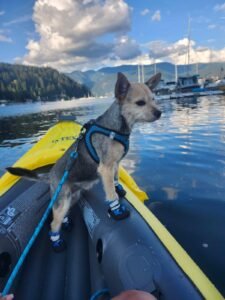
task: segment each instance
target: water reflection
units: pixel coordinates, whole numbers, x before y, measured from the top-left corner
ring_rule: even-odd
[[[178,198],[178,194],[179,190],[173,187],[163,187],[162,189],[166,194],[168,200],[174,200]]]
[[[183,108],[186,108],[193,109],[197,108],[198,104],[198,98],[196,97],[189,97],[191,98],[178,99],[177,98],[176,103]]]
[[[111,98],[107,101],[99,100],[92,102],[89,106],[90,100],[83,100],[84,102],[77,100],[65,102],[60,101],[55,103],[39,104],[24,104],[25,110],[21,104],[13,105],[7,105],[5,110],[0,109],[0,140],[1,146],[9,145],[13,146],[25,144],[23,138],[28,139],[26,142],[34,142],[48,130],[52,126],[57,122],[59,116],[62,111],[64,115],[68,114],[74,116],[74,120],[83,123],[89,120],[89,116],[96,117],[111,103]]]

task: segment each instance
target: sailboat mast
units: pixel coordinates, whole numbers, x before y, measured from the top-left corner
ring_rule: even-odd
[[[145,80],[144,71],[144,65],[142,64],[141,68],[142,66],[142,82],[143,84]]]
[[[140,80],[140,65],[138,63],[138,83],[142,82]]]
[[[190,42],[191,26],[191,19],[189,15],[188,22],[188,41],[187,56],[187,75],[189,75],[189,71],[190,57]]]
[[[199,71],[199,65],[197,61],[196,66],[196,75],[198,75]]]
[[[175,82],[177,82],[178,78],[178,71],[177,64],[175,64]]]

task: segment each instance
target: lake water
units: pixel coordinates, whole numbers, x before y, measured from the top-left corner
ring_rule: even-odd
[[[163,100],[157,103],[163,112],[161,119],[156,122],[148,124],[139,124],[135,126],[131,138],[130,152],[122,163],[132,175],[141,188],[147,192],[150,198],[148,206],[158,217],[222,292],[225,294],[225,148],[225,96],[214,96],[195,99]],[[4,168],[11,165],[33,145],[51,126],[55,124],[59,113],[75,115],[78,122],[83,123],[101,114],[111,103],[113,99],[101,99],[93,100],[87,99],[43,104],[24,104],[0,106],[0,172],[3,172]]]

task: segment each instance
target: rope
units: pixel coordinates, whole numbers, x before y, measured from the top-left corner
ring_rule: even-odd
[[[99,291],[97,291],[91,296],[90,300],[95,300],[100,296],[104,294],[109,294],[109,289],[106,288]]]

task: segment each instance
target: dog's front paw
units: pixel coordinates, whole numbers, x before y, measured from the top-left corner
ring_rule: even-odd
[[[115,190],[119,197],[125,197],[126,193],[126,192],[121,184],[117,184],[116,186],[115,184]]]
[[[67,232],[71,232],[73,228],[74,225],[72,220],[68,217],[65,217],[62,224],[62,229]]]
[[[56,241],[51,241],[53,251],[57,253],[58,253],[62,252],[66,250],[66,243],[64,239],[61,238]]]

